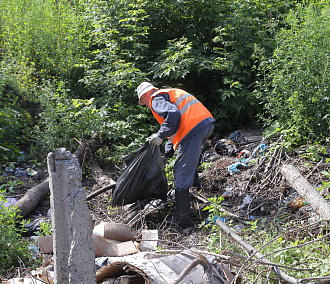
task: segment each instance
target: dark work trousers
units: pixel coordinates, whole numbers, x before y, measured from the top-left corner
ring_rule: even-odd
[[[188,139],[184,139],[178,146],[176,156],[176,161],[173,168],[174,174],[174,182],[175,190],[179,191],[183,190],[188,189],[192,186],[194,180],[194,176],[199,162],[201,152],[201,148],[204,141],[211,135],[214,128],[214,124],[210,123],[198,131],[193,136]]]

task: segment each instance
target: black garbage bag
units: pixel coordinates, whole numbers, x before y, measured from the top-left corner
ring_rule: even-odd
[[[143,146],[134,152],[124,157],[123,160],[125,168],[116,183],[116,186],[113,192],[112,201],[112,206],[120,206],[144,200],[148,198],[155,198],[165,200],[167,199],[168,186],[165,171],[165,166],[161,156],[159,147],[157,145],[146,142]]]

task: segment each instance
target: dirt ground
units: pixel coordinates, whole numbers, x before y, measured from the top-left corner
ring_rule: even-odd
[[[318,215],[307,205],[297,209],[288,208],[288,203],[298,196],[297,192],[288,185],[280,173],[280,167],[284,164],[293,164],[299,171],[314,187],[319,187],[324,179],[323,171],[329,171],[330,164],[325,162],[325,158],[319,163],[302,157],[303,150],[288,153],[284,146],[279,146],[277,151],[269,151],[271,144],[281,141],[279,137],[264,139],[262,135],[263,131],[260,127],[254,126],[240,130],[235,143],[226,136],[210,140],[207,146],[203,148],[203,165],[199,167],[200,186],[191,188],[191,213],[194,226],[184,230],[172,226],[166,221],[175,211],[175,203],[173,195],[173,187],[170,183],[170,191],[166,202],[158,200],[141,202],[128,206],[116,208],[110,208],[111,190],[106,191],[89,200],[88,205],[95,225],[102,221],[109,222],[120,222],[129,224],[137,237],[143,229],[158,229],[160,239],[159,246],[164,249],[185,249],[196,248],[201,250],[210,251],[209,240],[211,227],[206,225],[210,220],[210,212],[202,209],[212,204],[210,198],[219,197],[227,192],[228,197],[221,201],[218,211],[222,218],[240,234],[241,230],[257,219],[262,220],[263,224],[272,223],[274,219],[281,220],[276,222],[277,226],[290,222],[292,224],[318,220]],[[17,198],[21,198],[28,189],[36,185],[46,178],[47,174],[43,166],[33,168],[39,173],[37,178],[21,177],[23,184],[7,197]],[[47,216],[49,208],[49,198],[45,198],[27,218],[33,219]],[[86,191],[87,196],[99,188],[94,179],[89,175],[83,177],[82,184]],[[117,166],[113,166],[107,174],[116,182],[122,170]],[[244,159],[251,157],[246,165],[242,166]],[[323,197],[330,196],[329,192],[323,191]],[[249,200],[248,206],[243,207],[244,201]],[[229,169],[238,162],[242,163],[236,167]],[[262,144],[266,148],[259,148]],[[270,160],[273,160],[273,164],[269,164]]]
[[[167,202],[155,201],[149,203],[143,202],[130,206],[121,207],[116,210],[110,209],[111,192],[106,192],[94,198],[88,202],[93,217],[95,221],[123,222],[130,225],[137,235],[144,229],[157,229],[159,233],[160,245],[163,249],[183,249],[196,248],[209,251],[208,247],[211,228],[205,225],[209,222],[210,212],[202,209],[211,204],[209,198],[218,197],[230,190],[232,195],[221,202],[220,213],[224,214],[223,218],[241,233],[239,228],[249,228],[248,224],[258,219],[263,220],[263,224],[271,223],[274,219],[283,221],[276,221],[277,227],[288,222],[300,224],[305,221],[318,220],[318,216],[308,205],[296,210],[286,206],[290,201],[300,195],[286,184],[279,171],[282,164],[294,164],[304,177],[308,176],[308,181],[316,187],[320,186],[324,177],[321,172],[329,169],[330,165],[325,163],[316,163],[301,157],[295,153],[287,153],[285,149],[281,147],[273,165],[266,170],[267,164],[274,153],[267,154],[269,146],[275,141],[263,139],[261,127],[251,126],[240,131],[242,137],[248,140],[241,144],[235,144],[237,150],[234,154],[230,146],[218,155],[215,150],[215,141],[209,141],[209,146],[205,149],[204,158],[208,152],[209,169],[199,168],[200,187],[194,187],[190,188],[191,198],[191,211],[194,227],[183,230],[170,226],[166,220],[174,213],[175,202],[171,190],[171,184]],[[228,167],[236,163],[238,154],[245,151],[251,153],[263,143],[267,147],[264,153],[256,152],[255,159],[251,159],[247,167],[241,169],[236,173],[230,173]],[[248,207],[242,208],[243,201],[247,196],[252,200]],[[92,192],[91,187],[86,186],[87,194]],[[221,137],[228,143],[228,137]],[[118,176],[119,172],[113,177],[114,181]]]

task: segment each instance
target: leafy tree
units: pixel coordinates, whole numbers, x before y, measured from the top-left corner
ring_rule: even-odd
[[[265,56],[261,58],[260,70],[264,76],[264,80],[260,82],[257,98],[262,102],[265,111],[261,118],[268,126],[276,122],[279,128],[289,130],[297,142],[302,143],[308,139],[324,141],[329,137],[330,114],[329,93],[329,69],[330,32],[329,28],[330,20],[329,16],[330,8],[329,4],[319,4],[315,3],[307,5],[298,4],[297,9],[291,11],[286,19],[288,28],[281,30],[277,37],[277,47],[271,60]]]
[[[268,52],[272,52],[275,47],[274,35],[279,25],[283,24],[283,14],[293,6],[293,2],[281,1],[274,3],[270,1],[226,1],[215,0],[211,1],[157,1],[157,5],[150,7],[150,26],[156,27],[150,31],[150,49],[156,56],[149,55],[152,62],[150,75],[161,83],[168,85],[180,86],[190,91],[206,104],[217,120],[216,124],[219,129],[231,129],[240,124],[259,110],[256,99],[252,94],[255,75],[252,67],[254,62],[253,53],[256,45],[264,47]]]
[[[123,0],[104,1],[100,0],[66,1],[38,1],[24,5],[24,1],[3,0],[1,4],[2,45],[6,50],[1,62],[3,71],[5,66],[9,66],[8,73],[11,77],[9,86],[17,95],[37,99],[42,108],[36,138],[40,142],[45,142],[46,149],[55,143],[51,140],[53,135],[65,136],[64,143],[59,140],[59,145],[66,144],[73,137],[82,137],[96,131],[110,139],[126,144],[144,139],[158,123],[145,110],[137,106],[136,88],[141,81],[149,80],[159,87],[168,86],[184,88],[194,94],[210,109],[217,121],[216,126],[220,129],[230,129],[245,122],[248,113],[253,115],[257,108],[256,97],[252,96],[254,73],[252,69],[254,47],[259,46],[271,53],[274,47],[274,33],[281,22],[281,16],[294,2],[218,0],[205,1],[189,0],[180,1],[166,0],[159,1]],[[79,111],[79,116],[92,123],[81,124],[76,118],[77,109],[71,104],[74,99],[81,100],[83,112]],[[92,104],[84,105],[92,99]],[[123,140],[118,137],[123,132]],[[7,86],[2,92],[8,92]],[[124,132],[117,130],[126,128]]]
[[[23,95],[35,100],[38,92],[38,86],[42,85],[44,81],[74,81],[74,74],[79,66],[80,60],[83,56],[84,46],[84,42],[82,37],[83,27],[79,21],[78,17],[79,7],[77,2],[74,10],[69,1],[56,1],[56,5],[52,0],[23,1],[3,0],[0,4],[0,15],[2,22],[2,33],[3,63],[12,67],[12,75],[17,82],[21,97]],[[70,86],[74,86],[71,82]]]
[[[82,85],[77,82],[81,70],[80,63],[83,58],[83,54],[85,43],[83,37],[84,26],[78,19],[80,8],[77,3],[74,10],[69,1],[42,1],[22,1],[2,0],[0,4],[0,92],[1,99],[0,106],[0,146],[0,159],[4,161],[14,161],[18,151],[17,145],[26,142],[31,143],[31,131],[27,131],[37,120],[39,96],[45,85],[52,84],[56,87],[64,82],[67,90],[73,93],[80,93]]]

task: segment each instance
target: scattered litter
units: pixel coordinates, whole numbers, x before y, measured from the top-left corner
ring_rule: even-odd
[[[14,169],[10,167],[6,167],[5,170],[6,173],[9,174],[14,174],[15,173],[15,169]]]
[[[33,256],[36,256],[39,252],[39,248],[37,244],[33,243],[31,243],[28,247],[28,248],[33,254]]]
[[[214,216],[213,219],[207,218],[207,221],[206,219],[205,224],[214,223],[215,223],[217,219],[219,219],[223,222],[225,222],[223,223],[227,222],[227,218],[221,217],[217,215],[218,216]]]
[[[203,164],[203,162],[210,163],[214,161],[219,158],[219,154],[214,151],[213,149],[209,150],[208,150],[204,152],[201,160],[202,162]]]
[[[23,235],[26,236],[30,236],[39,231],[41,226],[41,223],[50,223],[51,221],[51,219],[49,218],[38,218],[30,222],[29,222],[25,224],[26,232],[25,231]],[[38,215],[41,215],[41,211],[40,214]],[[34,211],[36,210],[35,208]]]
[[[315,223],[321,220],[320,216],[317,214],[314,215],[308,218],[309,223]]]
[[[101,223],[94,227],[93,232],[94,235],[96,235],[107,238],[108,239],[119,241],[130,241],[134,239],[130,226],[126,224],[119,223],[101,222]]]
[[[142,240],[138,247],[142,252],[145,251],[153,251],[157,250],[159,236],[158,235],[158,230],[143,230],[142,233]]]
[[[258,145],[253,151],[251,155],[250,152],[240,152],[238,155],[237,159],[238,161],[237,162],[233,164],[228,166],[228,170],[231,175],[238,173],[241,169],[245,169],[249,167],[249,163],[252,162],[253,158],[254,158],[258,155],[260,156],[264,154],[265,150],[267,147],[266,145],[262,143],[263,144]],[[245,158],[246,155],[249,158]]]
[[[233,192],[229,190],[226,190],[221,196],[221,197],[226,198],[232,197],[233,196]]]
[[[6,167],[4,173],[3,172],[2,176],[14,175],[17,177],[21,177],[26,178],[30,177],[32,178],[36,178],[39,176],[38,171],[36,171],[30,168],[25,169],[21,167],[20,167],[13,169],[9,167]]]
[[[248,165],[246,163],[240,162],[238,162],[233,164],[229,166],[228,165],[228,170],[231,175],[239,172],[241,170],[239,169],[244,169],[248,168]]]
[[[228,184],[225,189],[227,191],[235,191],[236,189],[236,187],[232,184]]]
[[[128,255],[138,253],[139,251],[137,246],[138,244],[137,243],[132,241],[120,242],[114,240],[110,240],[100,236],[96,235],[92,235],[92,237],[94,244],[95,252],[95,256],[99,257],[100,256],[110,256],[115,257]]]
[[[251,156],[251,152],[250,151],[245,149],[246,150],[243,150],[237,154],[237,158],[240,159],[245,159],[250,157]]]
[[[238,225],[234,225],[233,228],[236,232],[242,232],[244,229],[245,228],[244,225],[240,224],[236,224]]]
[[[246,195],[243,200],[242,206],[241,204],[239,207],[239,209],[243,209],[247,206],[252,202],[252,198],[248,195]]]
[[[238,152],[238,150],[235,144],[232,140],[221,139],[217,141],[216,141],[213,147],[214,147],[214,151],[219,154],[223,155],[236,156]]]
[[[288,207],[293,210],[296,210],[308,204],[302,197],[298,197],[294,199],[287,204]]]
[[[37,238],[37,242],[40,252],[44,254],[48,254],[53,253],[53,236],[51,235],[47,235],[49,236],[40,236]]]
[[[27,175],[31,177],[36,178],[38,175],[38,171],[36,171],[30,168],[27,168],[26,171]]]
[[[29,176],[24,168],[16,168],[15,173],[14,172],[15,176],[22,177],[29,177]]]
[[[8,197],[7,199],[6,197],[6,202],[2,202],[1,205],[3,207],[9,208],[10,207],[16,204],[18,201],[16,198],[12,198]]]
[[[217,262],[213,256],[201,255],[188,250],[177,254],[171,255],[165,255],[145,253],[140,253],[136,255],[119,258],[112,258],[102,259],[102,265],[107,264],[97,271],[97,283],[105,283],[102,281],[113,281],[109,283],[122,283],[118,282],[125,277],[135,277],[135,281],[142,281],[136,283],[144,283],[157,284],[174,283],[185,269],[195,261],[199,261],[200,264],[193,268],[185,275],[180,283],[186,283],[203,284],[204,267],[200,263],[208,266],[211,265],[211,269],[209,277],[211,283],[227,284],[229,282],[225,279],[233,277],[232,273],[228,270],[223,269],[223,263]]]
[[[54,282],[54,271],[47,270],[46,268],[41,267],[31,272],[30,271],[31,277],[19,278],[15,278],[8,280],[4,280],[0,283],[5,284],[42,284],[46,283],[53,284]]]
[[[238,130],[233,132],[227,137],[231,140],[236,144],[239,145],[243,145],[248,143],[248,139],[242,134],[240,130]]]

